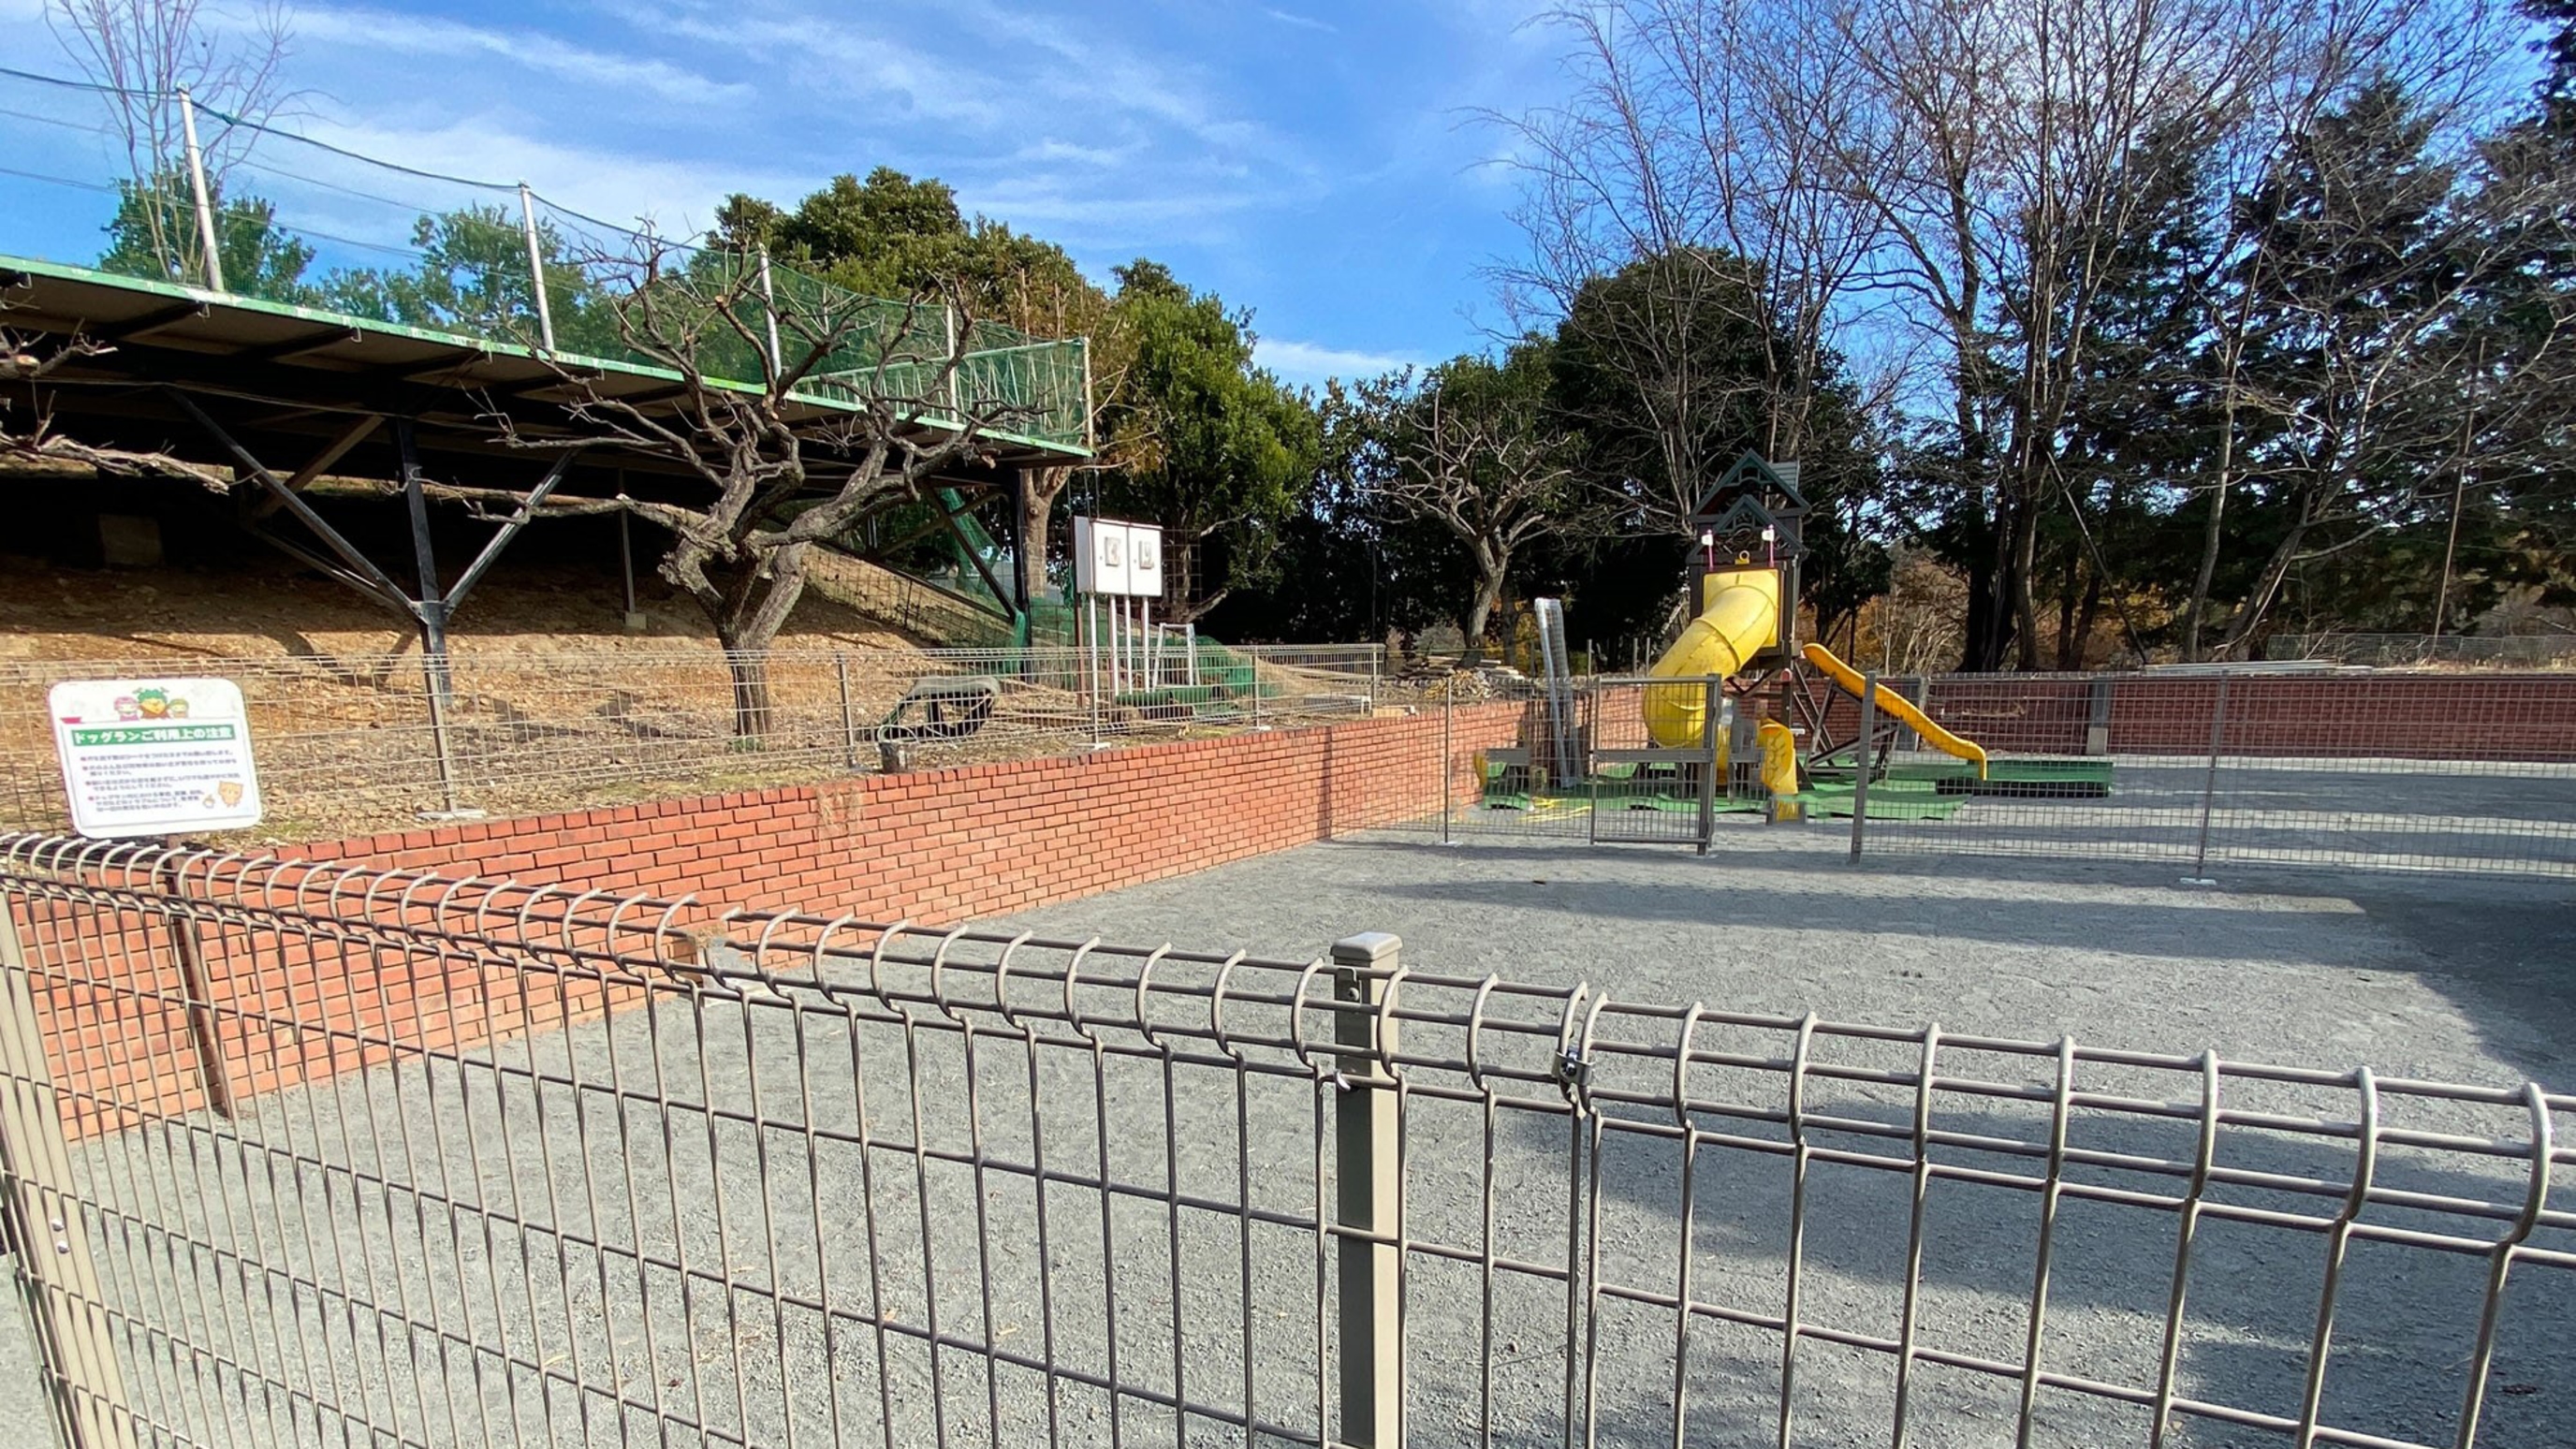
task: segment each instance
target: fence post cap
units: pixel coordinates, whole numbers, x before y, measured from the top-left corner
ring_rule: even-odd
[[[1395,958],[1401,947],[1400,936],[1385,932],[1365,932],[1346,937],[1334,942],[1330,949],[1335,964],[1346,966],[1370,966]]]

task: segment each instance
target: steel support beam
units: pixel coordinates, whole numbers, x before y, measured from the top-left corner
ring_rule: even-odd
[[[579,450],[567,450],[529,493],[516,513],[503,523],[444,597],[444,609],[451,615],[506,547],[535,516],[542,505],[568,475]]]
[[[287,492],[299,495],[381,425],[382,419],[372,414],[356,419],[284,483]],[[249,517],[255,521],[273,514],[282,505],[274,495],[259,499],[250,509]]]
[[[371,591],[397,598],[407,597],[401,587],[309,506],[298,492],[261,463],[182,391],[165,388],[166,394],[236,460],[237,464],[268,488],[279,504],[325,543],[351,571],[370,582]],[[402,447],[409,448],[407,423]]]

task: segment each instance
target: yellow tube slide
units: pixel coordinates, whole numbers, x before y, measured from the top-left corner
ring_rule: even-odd
[[[1780,575],[1771,569],[1710,572],[1703,582],[1703,609],[1649,671],[1650,676],[1699,679],[1708,676],[1730,676],[1742,672],[1753,655],[1777,641],[1780,609]],[[1708,724],[1706,686],[1697,682],[1687,686],[1647,686],[1642,707],[1650,735],[1659,748],[1678,749],[1701,747]]]
[[[1876,709],[1910,726],[1932,748],[1977,765],[1980,780],[1987,776],[1988,758],[1983,748],[1954,734],[1922,713],[1911,701],[1881,685],[1876,690]],[[1803,650],[1803,657],[1833,680],[1840,688],[1857,698],[1861,696],[1867,680],[1819,643],[1808,643]]]

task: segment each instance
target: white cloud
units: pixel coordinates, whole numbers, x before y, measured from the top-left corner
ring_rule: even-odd
[[[1274,8],[1265,7],[1260,11],[1263,16],[1275,22],[1293,27],[1309,29],[1328,34],[1340,34],[1340,27],[1315,17]]]
[[[407,57],[496,58],[564,81],[657,98],[682,105],[742,105],[756,95],[749,85],[719,82],[661,61],[614,55],[574,45],[532,30],[504,32],[454,22],[362,9],[306,8],[295,11],[291,23],[296,39],[343,47],[391,51]]]
[[[377,127],[363,121],[346,124],[317,123],[306,129],[316,138],[372,158],[449,175],[505,183],[524,178],[548,201],[624,227],[648,218],[666,235],[681,236],[707,224],[724,195],[743,188],[785,195],[800,183],[783,176],[753,172],[734,162],[690,162],[564,143],[523,132],[488,118],[468,118],[434,129]],[[426,185],[395,177],[374,183],[404,201],[423,194]]]
[[[1408,365],[1419,365],[1417,359],[1400,355],[1339,348],[1265,337],[1256,341],[1255,362],[1293,384],[1319,384],[1328,378],[1355,379],[1371,377]]]

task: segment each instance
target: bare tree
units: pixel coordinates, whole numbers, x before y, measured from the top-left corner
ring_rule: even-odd
[[[1035,414],[1028,401],[983,394],[966,366],[971,326],[950,324],[963,308],[956,293],[893,305],[839,293],[769,311],[756,267],[724,254],[696,253],[647,237],[638,256],[588,262],[596,274],[626,273],[607,301],[619,339],[644,360],[677,373],[676,395],[655,402],[621,398],[571,366],[558,369],[574,397],[565,405],[570,428],[529,429],[507,412],[494,417],[515,445],[546,452],[606,446],[675,464],[708,496],[679,502],[638,499],[544,501],[540,512],[626,511],[667,528],[672,539],[657,572],[698,605],[729,655],[737,733],[755,739],[766,733],[770,710],[765,654],[804,593],[812,550],[831,546],[871,514],[922,497],[944,474],[991,462],[990,437]],[[449,486],[438,493],[510,512],[528,505],[526,495],[508,490]]]
[[[1698,495],[1748,444],[1781,461],[1801,457],[1820,389],[1832,376],[1836,335],[1878,240],[1872,212],[1818,181],[1829,156],[1817,139],[1837,126],[1810,113],[1840,109],[1850,58],[1801,38],[1825,12],[1808,0],[1611,0],[1559,9],[1549,18],[1571,38],[1576,90],[1566,105],[1492,119],[1510,138],[1529,187],[1517,217],[1531,245],[1526,259],[1498,273],[1518,320],[1569,314],[1595,279],[1628,270],[1637,283],[1624,305],[1599,318],[1622,334],[1616,351],[1629,378],[1627,405],[1655,431],[1673,507],[1656,507],[1677,528]],[[1711,336],[1750,339],[1754,354],[1740,367],[1710,367]]]
[[[230,471],[185,461],[163,451],[96,446],[63,433],[54,424],[46,379],[65,367],[112,352],[114,348],[83,333],[48,338],[0,327],[0,458],[89,468],[114,476],[175,478],[195,482],[217,493],[229,492],[235,482]]]
[[[1471,663],[1481,658],[1484,634],[1520,549],[1537,537],[1576,537],[1590,529],[1598,508],[1580,493],[1570,442],[1548,422],[1532,382],[1544,363],[1523,356],[1499,366],[1480,358],[1463,357],[1432,371],[1417,384],[1408,370],[1362,385],[1361,403],[1385,421],[1384,467],[1367,488],[1375,501],[1403,515],[1436,523],[1466,546],[1477,582],[1461,623]]]
[[[46,0],[44,15],[52,34],[73,64],[102,89],[111,126],[125,151],[130,183],[147,198],[172,189],[169,182],[182,166],[186,137],[177,95],[185,90],[200,105],[243,124],[206,124],[199,133],[200,149],[211,187],[219,190],[226,175],[250,153],[260,131],[302,99],[285,81],[284,67],[292,52],[291,19],[282,3],[262,4],[237,25],[229,25],[200,0]],[[173,205],[149,205],[145,209],[156,253],[183,270],[197,242],[193,229],[172,223]]]
[[[1565,11],[1583,84],[1571,106],[1515,125],[1535,176],[1530,213],[1535,280],[1596,271],[1610,249],[1669,251],[1677,237],[1759,263],[1761,301],[1785,339],[1783,426],[1795,436],[1797,385],[1816,385],[1812,361],[1853,333],[1911,332],[1939,362],[1903,401],[1941,417],[1959,513],[1991,542],[1973,561],[1966,666],[2035,665],[2038,634],[2031,583],[2040,517],[2063,484],[2055,458],[2080,387],[2094,312],[2116,251],[2141,221],[2150,173],[2132,162],[2158,130],[2186,124],[2222,162],[2222,195],[2324,102],[2379,68],[2439,77],[2465,95],[2496,48],[2488,5],[2405,0],[1602,0]]]

